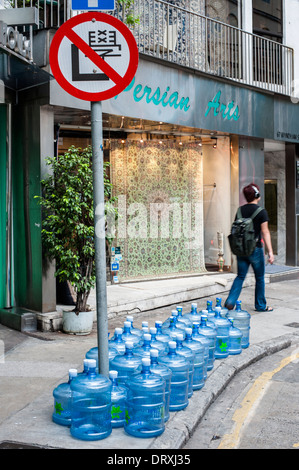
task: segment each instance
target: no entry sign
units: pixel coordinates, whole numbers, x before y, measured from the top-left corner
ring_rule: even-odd
[[[126,88],[132,82],[138,66],[138,49],[134,36],[125,24],[113,16],[98,12],[87,12],[71,18],[60,27],[53,38],[50,49],[50,63],[53,75],[62,88],[70,94],[80,99],[90,101],[101,101],[114,97]]]

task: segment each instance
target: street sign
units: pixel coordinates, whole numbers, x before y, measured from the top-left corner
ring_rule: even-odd
[[[72,10],[81,10],[79,11],[88,10],[109,11],[111,11],[115,9],[115,0],[72,0]]]
[[[126,25],[115,17],[99,12],[87,12],[73,17],[63,24],[56,33],[52,41],[50,49],[50,64],[54,77],[63,89],[76,98],[89,101],[100,101],[112,98],[117,95],[129,85],[134,77],[138,66],[138,48],[134,36]]]

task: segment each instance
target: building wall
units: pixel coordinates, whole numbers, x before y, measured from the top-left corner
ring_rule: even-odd
[[[179,143],[165,141],[161,144],[157,141],[136,142],[127,140],[125,144],[112,140],[111,159],[112,180],[115,193],[119,198],[118,203],[120,217],[117,223],[117,238],[115,245],[120,246],[123,259],[120,264],[119,278],[142,278],[204,271],[203,228],[203,185],[201,148],[196,144],[186,144],[180,146]]]
[[[6,203],[6,159],[7,161],[6,152],[6,105],[0,105],[0,202],[1,200],[0,209],[0,277],[0,308],[6,307],[6,292],[5,288],[6,284]]]

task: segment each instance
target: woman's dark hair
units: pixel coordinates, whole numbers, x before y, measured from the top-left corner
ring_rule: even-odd
[[[260,197],[260,190],[258,185],[254,183],[250,183],[250,184],[245,187],[244,186],[243,193],[248,203],[249,203],[253,201],[255,199],[259,197]]]

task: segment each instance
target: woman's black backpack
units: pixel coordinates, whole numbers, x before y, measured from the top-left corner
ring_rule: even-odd
[[[236,219],[233,223],[231,229],[231,233],[228,237],[229,242],[232,253],[238,256],[250,256],[253,252],[256,246],[257,240],[254,229],[253,220],[256,216],[263,208],[260,207],[253,213],[251,217],[247,218],[242,217],[241,209],[239,206]]]

